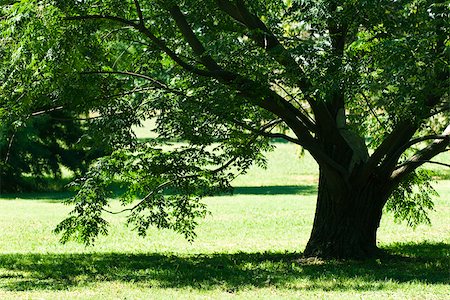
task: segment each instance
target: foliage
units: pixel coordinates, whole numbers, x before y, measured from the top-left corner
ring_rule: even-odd
[[[434,209],[433,197],[438,195],[430,183],[431,178],[428,171],[420,170],[415,173],[410,174],[404,181],[402,181],[395,191],[394,191],[386,205],[386,209],[393,212],[396,220],[401,221],[405,220],[410,226],[415,228],[419,224],[423,223],[430,224],[430,220],[428,216],[428,211]]]
[[[97,90],[103,89],[101,82],[93,80],[85,81],[78,73],[87,62],[83,61],[86,49],[75,49],[70,51],[73,28],[61,26],[61,12],[52,6],[46,6],[44,2],[32,1],[12,1],[1,6],[1,27],[2,31],[0,57],[2,63],[0,67],[1,80],[0,105],[0,146],[1,192],[22,191],[47,188],[47,177],[61,178],[61,165],[78,175],[86,171],[91,160],[110,152],[113,144],[121,145],[124,134],[132,135],[121,125],[128,122],[116,117],[113,123],[107,119],[118,108],[99,107],[93,108],[92,102],[84,102],[87,94],[91,99],[99,96]],[[100,113],[104,114],[102,118],[94,117]],[[89,51],[96,51],[93,47]]]
[[[0,192],[22,191],[46,188],[46,177],[62,178],[61,165],[79,175],[86,171],[90,162],[104,153],[104,149],[92,141],[86,133],[86,127],[66,112],[54,111],[48,113],[31,117],[23,122],[17,120],[11,124],[2,124],[2,134],[0,140]],[[30,176],[34,180],[29,180]]]
[[[409,200],[415,199],[421,208],[430,207],[427,198],[420,197],[398,202],[398,197],[412,191],[410,174],[448,147],[450,139],[448,89],[449,28],[446,24],[448,5],[445,1],[416,0],[340,1],[329,0],[307,1],[246,1],[242,0],[162,1],[133,0],[40,1],[24,0],[4,7],[2,43],[12,46],[2,53],[11,63],[2,68],[2,75],[12,73],[3,83],[2,104],[19,117],[27,116],[38,99],[44,99],[44,105],[61,105],[70,111],[99,114],[98,124],[105,142],[116,150],[110,157],[100,160],[81,182],[73,215],[58,227],[58,231],[67,230],[63,240],[74,234],[89,244],[97,233],[106,231],[106,224],[100,215],[108,204],[108,188],[111,181],[119,179],[129,183],[121,201],[126,206],[137,200],[137,204],[123,210],[131,213],[129,219],[142,234],[149,225],[174,229],[191,238],[195,217],[204,215],[199,198],[212,192],[229,188],[230,180],[238,173],[244,173],[254,163],[265,166],[264,152],[271,150],[269,138],[281,138],[302,146],[319,163],[322,180],[331,186],[337,203],[356,190],[359,185],[376,182],[385,193],[374,207],[383,207],[391,191],[400,186],[389,206],[410,221],[412,215],[417,214],[419,220],[426,220],[421,209],[412,209]],[[156,119],[157,140],[141,143],[135,139],[130,127],[148,118]],[[43,47],[36,45],[40,39],[46,41]],[[169,145],[174,139],[184,144]]]

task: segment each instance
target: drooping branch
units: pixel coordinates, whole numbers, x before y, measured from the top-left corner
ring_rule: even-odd
[[[168,180],[160,184],[154,188],[136,204],[134,206],[120,210],[115,212],[102,208],[102,210],[108,213],[113,214],[120,214],[128,211],[132,212],[147,202],[157,193],[162,191],[169,186],[175,183],[177,179],[181,179],[183,180],[197,178],[202,176],[202,174],[189,174],[191,175],[180,176],[175,179]],[[238,155],[235,155],[220,166],[212,170],[207,170],[208,174],[213,175],[219,173],[223,171],[229,167],[240,158]],[[248,141],[247,145],[251,144],[257,136],[256,134],[250,141]]]
[[[161,184],[156,187],[144,197],[135,205],[129,208],[123,209],[119,211],[113,212],[115,211],[110,211],[104,208],[102,208],[102,210],[108,213],[113,214],[119,214],[123,213],[127,211],[133,211],[145,203],[153,197],[153,195],[154,195],[162,190],[174,182],[174,180],[170,180]]]

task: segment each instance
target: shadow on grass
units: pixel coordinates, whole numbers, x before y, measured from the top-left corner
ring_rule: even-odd
[[[235,187],[232,194],[236,194],[249,195],[251,194],[256,195],[288,195],[292,194],[305,195],[312,195],[317,193],[317,186],[313,185],[301,185],[297,186],[273,186],[251,187]]]
[[[247,253],[198,255],[148,254],[105,253],[82,254],[0,254],[0,288],[14,291],[27,290],[61,290],[76,286],[85,286],[106,281],[129,282],[145,287],[210,289],[219,288],[232,292],[245,288],[255,288],[269,286],[292,289],[343,290],[378,290],[387,288],[394,283],[420,282],[430,284],[445,284],[449,282],[449,263],[450,245],[442,243],[424,243],[420,244],[395,244],[385,247],[393,255],[380,260],[370,260],[362,262],[348,261],[331,261],[323,262],[311,260],[302,260],[300,253]]]
[[[232,194],[247,195],[312,195],[317,193],[317,186],[313,185],[301,185],[297,186],[273,186],[251,187],[235,187]],[[67,192],[45,192],[23,193],[10,193],[0,194],[0,198],[3,200],[12,200],[16,199],[31,200],[48,200],[51,202],[59,202],[63,200],[68,199],[74,196],[76,192],[65,191]],[[117,184],[112,187],[114,195],[118,196],[124,192],[125,192],[125,189]],[[231,194],[223,194],[227,196]]]
[[[17,199],[26,200],[48,200],[48,202],[60,202],[64,200],[68,199],[74,196],[75,194],[74,192],[70,192],[66,191],[68,192],[49,192],[17,193],[10,193],[0,194],[1,201],[2,200],[13,200]]]

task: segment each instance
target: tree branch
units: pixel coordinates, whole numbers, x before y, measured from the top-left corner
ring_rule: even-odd
[[[222,69],[210,55],[206,53],[206,50],[195,34],[181,11],[178,6],[174,6],[169,9],[169,11],[175,21],[183,36],[186,40],[196,55],[201,61],[206,68],[211,71],[223,71]]]
[[[377,121],[384,130],[387,131],[385,124],[382,122],[381,122],[371,105],[369,100],[362,90],[360,93],[363,97],[372,114],[376,119]]]
[[[226,13],[240,24],[245,26],[251,31],[249,37],[256,42],[257,45],[264,49],[279,63],[283,66],[291,73],[295,73],[298,79],[299,87],[306,93],[312,86],[312,85],[301,67],[284,47],[276,37],[257,16],[249,12],[243,1],[236,1],[236,5],[228,0],[217,0],[218,7]]]
[[[132,21],[119,17],[107,15],[84,15],[82,16],[74,16],[66,17],[66,20],[108,20],[113,21],[120,24],[127,25],[144,34],[148,38],[159,48],[163,51],[174,61],[185,70],[200,76],[211,77],[215,76],[210,72],[205,70],[199,69],[187,63],[183,60],[174,52],[169,48],[167,47],[166,43],[158,38],[143,24]]]
[[[392,181],[397,182],[399,181],[419,167],[423,164],[430,161],[430,159],[440,153],[445,151],[447,147],[450,143],[450,126],[449,124],[442,134],[443,138],[436,139],[434,142],[425,148],[419,151],[413,156],[395,168],[390,177]]]
[[[108,213],[113,214],[120,214],[127,211],[133,211],[147,201],[155,194],[160,191],[174,182],[174,180],[169,180],[159,185],[149,193],[143,198],[135,205],[133,207],[124,209],[120,211],[114,212],[103,208],[102,210]]]
[[[158,88],[171,92],[175,94],[184,96],[185,94],[182,92],[171,88],[166,85],[158,80],[146,75],[127,71],[88,71],[84,72],[81,72],[81,74],[114,74],[135,77],[147,80],[154,84]]]
[[[301,111],[303,111],[303,114],[299,114],[299,117],[308,128],[312,132],[317,133],[317,129],[316,125],[314,121],[306,110],[296,98],[295,96],[290,93],[280,84],[276,82],[274,84],[282,90],[287,95],[293,100],[295,101]]]
[[[318,113],[315,101],[309,96],[309,92],[312,88],[312,84],[306,75],[303,69],[280,42],[277,38],[257,16],[249,12],[242,0],[236,1],[236,5],[228,0],[217,0],[218,7],[236,21],[243,26],[250,30],[249,37],[260,47],[266,50],[266,52],[276,60],[280,65],[284,66],[287,72],[293,75],[297,78],[297,84],[303,92],[305,96],[305,100],[309,103],[315,114]]]
[[[136,9],[137,14],[139,19],[139,23],[142,25],[144,25],[144,20],[142,11],[138,0],[134,0],[134,2]]]
[[[292,56],[288,50],[283,46],[279,40],[269,29],[259,17],[249,11],[243,0],[237,0],[233,2],[229,0],[217,0],[218,7],[239,23],[249,29],[248,35],[258,46],[262,48],[276,61],[285,68],[286,72],[290,74],[293,78],[297,78],[296,83],[303,93],[305,99],[310,106],[314,115],[318,129],[316,131],[317,135],[324,139],[329,139],[327,142],[337,145],[346,152],[351,153],[352,149],[340,133],[336,125],[335,111],[331,111],[324,101],[315,101],[314,96],[311,94],[313,90],[313,85],[305,73],[303,69]],[[303,118],[303,114],[299,109],[294,110],[299,114],[299,118]],[[340,103],[343,104],[343,97],[340,97]]]
[[[127,211],[133,211],[146,202],[154,195],[158,192],[172,184],[177,180],[173,179],[164,182],[157,186],[136,204],[134,206],[115,212],[102,208],[102,210],[108,213],[113,214],[120,214]],[[208,171],[211,174],[216,174],[226,169],[227,168],[234,162],[238,159],[238,156],[234,156],[221,166],[213,170]],[[190,175],[179,177],[179,179],[186,179],[199,177],[202,175],[198,174],[192,174],[194,175]]]
[[[440,165],[450,168],[450,164],[448,164],[440,162],[433,161],[427,160],[422,160],[420,161],[413,161],[415,162],[407,161],[402,163],[396,167],[396,170],[408,165],[408,164],[412,164],[418,162],[424,164],[424,163],[428,163]]]
[[[194,74],[201,76],[218,79],[224,83],[237,89],[241,94],[261,107],[284,119],[294,132],[302,143],[303,147],[308,150],[317,161],[322,161],[342,173],[345,169],[334,161],[324,153],[314,137],[310,133],[308,128],[298,118],[299,111],[288,102],[276,93],[268,88],[262,87],[255,82],[238,74],[222,70],[212,59],[209,55],[204,56],[204,51],[202,51],[202,46],[188,24],[180,20],[177,24],[182,27],[181,31],[196,53],[200,54],[200,58],[206,67],[211,69],[205,70],[199,69],[186,63],[176,54],[166,46],[165,42],[156,37],[144,24],[139,23],[115,16],[103,15],[87,15],[83,16],[74,16],[65,18],[68,20],[110,20],[122,24],[130,26],[142,33],[154,43],[159,48],[163,51],[174,61],[184,69]],[[182,14],[175,14],[177,18],[184,17]],[[260,90],[264,91],[263,96]]]
[[[296,128],[299,124],[298,116],[302,120],[308,119],[288,102],[269,88],[259,86],[257,83],[244,77],[239,74],[224,70],[210,55],[206,53],[206,50],[195,34],[178,6],[173,6],[169,10],[183,36],[190,46],[195,54],[202,62],[207,69],[214,74],[216,78],[227,84],[235,87],[244,95],[248,95],[254,85],[256,90],[261,90],[261,88],[269,95],[272,101],[263,101],[268,104],[258,103],[258,105],[270,111],[276,115],[284,119],[288,118],[287,123],[292,125],[297,123]],[[306,124],[302,124],[303,129],[310,132],[312,128],[306,125],[308,122]],[[253,93],[250,98],[260,97],[260,95],[256,95]],[[290,112],[286,115],[286,110]]]
[[[233,120],[233,122],[242,127],[258,135],[271,138],[281,138],[287,141],[294,143],[301,146],[301,142],[299,140],[284,134],[280,133],[273,133],[265,131],[267,129],[271,127],[273,127],[269,130],[272,130],[274,126],[278,124],[277,122],[270,122],[267,124],[258,129],[254,128],[250,125],[243,122],[237,120]]]
[[[31,116],[33,117],[36,116],[41,115],[46,113],[54,111],[61,110],[65,107],[61,106],[57,106],[59,107],[56,107],[48,109],[35,112],[31,113],[30,117]]]
[[[388,154],[393,151],[395,152],[397,148],[404,144],[413,136],[417,128],[408,122],[404,122],[397,125],[392,131],[383,141],[369,158],[363,169],[357,175],[359,180],[363,181],[373,174],[379,165]]]

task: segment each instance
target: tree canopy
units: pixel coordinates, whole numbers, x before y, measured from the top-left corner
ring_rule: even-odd
[[[70,201],[76,206],[72,214],[57,227],[64,242],[73,237],[90,244],[99,233],[107,233],[107,223],[101,215],[108,210],[111,183],[119,179],[127,188],[121,198],[128,220],[143,236],[150,225],[173,229],[193,239],[196,219],[206,213],[200,197],[229,189],[231,180],[254,164],[265,165],[264,152],[271,150],[270,138],[280,138],[299,145],[311,154],[320,166],[319,196],[314,227],[305,254],[340,257],[368,256],[376,252],[376,230],[386,203],[411,223],[426,219],[424,208],[430,207],[428,176],[417,169],[448,148],[450,131],[449,114],[449,5],[445,1],[411,0],[344,1],[324,0],[247,1],[239,0],[147,1],[90,0],[76,1],[39,1],[21,0],[3,6],[2,33],[2,77],[2,118],[14,113],[14,118],[22,118],[30,114],[30,107],[52,108],[61,106],[74,113],[98,114],[97,125],[102,131],[102,140],[116,146],[113,154],[97,161],[77,183],[81,191]],[[157,138],[141,142],[134,137],[131,127],[148,118],[155,118]],[[419,183],[419,194],[413,186]]]

